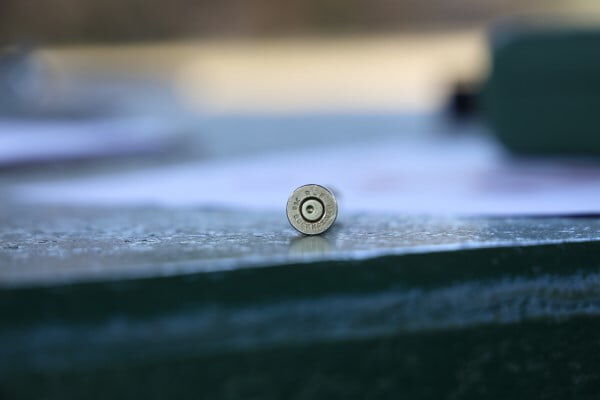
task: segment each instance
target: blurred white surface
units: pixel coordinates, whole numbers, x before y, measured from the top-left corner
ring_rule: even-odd
[[[279,144],[277,151],[256,152],[252,155],[213,158],[182,164],[83,178],[24,183],[13,186],[9,193],[20,202],[43,202],[104,205],[153,204],[172,206],[210,206],[252,209],[268,209],[284,211],[287,198],[295,187],[308,183],[318,183],[332,187],[338,193],[342,213],[366,211],[417,214],[488,214],[492,215],[590,213],[600,213],[600,164],[544,159],[522,160],[509,158],[494,140],[485,135],[461,135],[439,132],[430,123],[414,124],[404,133],[401,126],[389,126],[397,135],[381,133],[370,139],[367,131],[350,141],[338,140],[344,131],[334,132],[331,137],[296,126],[296,130],[273,140]],[[252,137],[217,130],[213,132],[224,144],[231,142],[243,148],[245,143],[255,143]],[[269,142],[270,132],[255,139]]]
[[[0,167],[16,165],[88,159],[162,152],[174,143],[172,124],[165,119],[146,118],[113,118],[70,120],[28,120],[6,119],[0,120]]]

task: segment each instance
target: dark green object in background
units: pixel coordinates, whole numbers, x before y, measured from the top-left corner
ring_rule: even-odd
[[[517,153],[547,155],[579,155],[600,156],[600,28],[564,26],[553,24],[508,24],[493,31],[491,37],[491,72],[483,93],[482,109],[485,116],[498,138],[511,150]]]
[[[478,218],[404,217],[385,215],[346,215],[325,236],[299,237],[281,214],[208,210],[139,208],[102,209],[46,207],[5,207],[0,213],[0,398],[14,399],[119,398],[296,399],[503,399],[511,398],[596,399],[600,389],[600,218]]]

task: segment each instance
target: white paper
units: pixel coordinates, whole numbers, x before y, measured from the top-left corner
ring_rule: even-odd
[[[562,160],[517,160],[510,157],[490,138],[483,136],[465,136],[435,135],[425,140],[380,139],[374,143],[366,141],[345,145],[329,145],[322,148],[272,153],[243,158],[225,158],[83,179],[21,184],[13,188],[12,194],[20,201],[110,205],[152,204],[170,206],[209,206],[260,209],[284,210],[287,198],[294,188],[303,184],[316,183],[332,187],[339,197],[341,212],[392,212],[412,214],[485,214],[494,215],[600,213],[600,163]]]

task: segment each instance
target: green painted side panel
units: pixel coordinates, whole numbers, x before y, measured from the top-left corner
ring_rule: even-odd
[[[600,378],[597,372],[600,361],[600,345],[596,333],[600,328],[599,319],[577,318],[572,320],[557,322],[534,322],[501,326],[493,325],[441,331],[412,333],[366,340],[340,341],[198,356],[192,356],[133,363],[118,363],[98,368],[4,376],[0,391],[3,398],[18,399],[44,398],[49,399],[80,398],[93,399],[126,398],[273,399],[504,399],[509,398],[596,399],[600,388]]]

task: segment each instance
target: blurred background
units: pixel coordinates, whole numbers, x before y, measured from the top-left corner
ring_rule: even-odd
[[[598,131],[600,100],[600,4],[591,0],[520,0],[284,1],[262,0],[188,1],[91,1],[57,0],[36,3],[4,0],[0,5],[0,202],[106,205],[147,204],[281,210],[293,188],[310,182],[328,185],[339,193],[344,211],[379,211],[420,214],[572,214],[600,212],[600,135]]]

